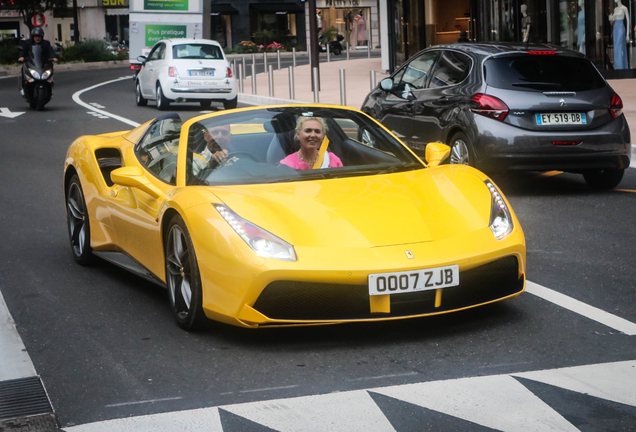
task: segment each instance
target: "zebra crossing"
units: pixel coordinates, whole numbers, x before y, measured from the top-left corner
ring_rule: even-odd
[[[616,362],[545,370],[427,382],[239,404],[111,420],[63,428],[65,432],[157,431],[262,432],[269,431],[292,432],[330,432],[334,431],[359,432],[453,431],[558,432],[593,431],[636,431],[636,361]]]

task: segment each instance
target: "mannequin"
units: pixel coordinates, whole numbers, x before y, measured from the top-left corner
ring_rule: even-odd
[[[355,25],[356,37],[357,45],[363,45],[366,40],[366,22],[363,16],[363,12],[361,9],[358,14],[355,18]]]
[[[585,15],[584,4],[585,0],[578,0],[579,10],[578,14],[577,31],[577,39],[578,51],[584,54],[586,53],[585,40]]]
[[[630,19],[628,9],[622,4],[621,0],[615,0],[616,6],[613,13],[609,18],[609,19],[613,26],[614,61],[614,69],[627,69],[627,43],[629,43],[629,36],[626,32],[625,22],[627,24],[627,28],[630,28]]]
[[[520,9],[522,15],[521,24],[522,34],[522,38],[523,42],[528,42],[529,38],[531,19],[528,15],[527,12],[527,5],[525,4],[521,4]]]

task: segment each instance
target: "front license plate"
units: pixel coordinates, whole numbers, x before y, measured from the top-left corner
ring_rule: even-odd
[[[213,77],[215,76],[215,72],[213,71],[204,71],[194,70],[190,70],[189,72],[189,76],[209,76]]]
[[[448,266],[428,269],[377,274],[371,274],[368,276],[369,290],[369,295],[376,295],[395,294],[419,291],[431,290],[459,285],[459,270],[458,265]]]
[[[586,113],[545,113],[543,114],[536,114],[536,119],[537,125],[566,125],[570,124],[579,125],[583,125],[587,124]]]

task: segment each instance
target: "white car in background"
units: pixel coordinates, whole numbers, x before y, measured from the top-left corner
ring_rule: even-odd
[[[158,110],[167,110],[171,102],[199,102],[203,108],[209,108],[212,102],[223,102],[224,108],[228,109],[237,108],[237,81],[232,72],[230,65],[219,43],[215,41],[202,39],[174,39],[158,41],[147,56],[140,56],[136,59],[143,63],[136,79],[136,102],[138,106],[146,106],[149,100],[155,100]]]

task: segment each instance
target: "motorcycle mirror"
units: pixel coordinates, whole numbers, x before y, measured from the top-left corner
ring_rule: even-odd
[[[393,78],[385,78],[380,81],[380,86],[383,90],[387,91],[391,91],[393,89],[394,83],[392,79]]]

